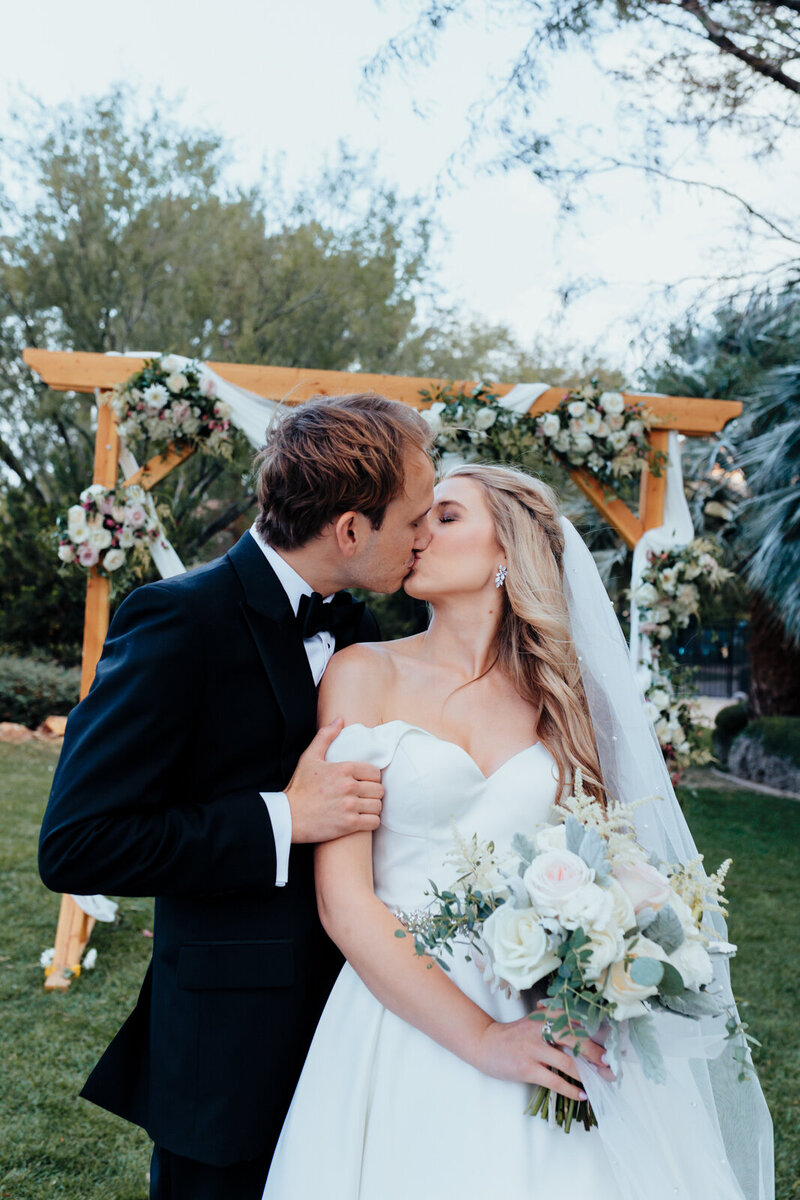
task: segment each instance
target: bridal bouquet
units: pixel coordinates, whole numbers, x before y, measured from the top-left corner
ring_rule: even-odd
[[[654,1024],[660,1009],[694,1020],[725,1011],[713,990],[713,955],[733,955],[735,947],[717,940],[713,930],[704,926],[704,913],[723,912],[722,893],[730,859],[713,876],[705,876],[701,859],[675,867],[653,860],[634,839],[633,805],[605,807],[584,792],[578,771],[572,795],[558,805],[564,821],[539,828],[531,838],[517,833],[508,854],[500,855],[493,843],[457,838],[457,850],[448,856],[458,875],[448,890],[441,891],[432,883],[434,901],[427,910],[404,919],[420,955],[429,955],[448,971],[455,941],[466,941],[487,983],[517,995],[540,984],[547,996],[531,1018],[545,1021],[545,1037],[603,1040],[610,1068],[619,1076],[623,1041],[635,1051],[647,1077],[661,1083],[666,1075]],[[528,1108],[568,1130],[575,1119],[589,1128],[596,1120],[588,1102],[577,1103],[540,1086]],[[747,1050],[735,1051],[742,1064]]]

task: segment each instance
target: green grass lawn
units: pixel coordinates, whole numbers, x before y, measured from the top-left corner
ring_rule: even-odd
[[[46,745],[0,746],[0,913],[5,934],[0,949],[0,1199],[145,1200],[149,1142],[141,1131],[76,1098],[84,1078],[132,1007],[148,960],[151,942],[141,932],[152,925],[152,903],[123,899],[118,926],[97,925],[91,942],[98,950],[97,968],[75,980],[66,994],[43,992],[39,954],[53,943],[59,901],[39,883],[35,862],[38,829],[57,755]],[[728,890],[732,907],[731,935],[741,948],[733,967],[735,990],[752,1033],[764,1044],[755,1057],[776,1125],[777,1200],[800,1200],[800,1042],[797,1017],[798,976],[794,954],[788,952],[800,903],[800,803],[720,787],[683,790],[686,814],[711,868],[728,855],[735,859]]]

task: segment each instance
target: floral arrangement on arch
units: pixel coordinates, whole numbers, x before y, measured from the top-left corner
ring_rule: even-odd
[[[146,492],[138,484],[111,490],[99,484],[92,484],[80,494],[80,502],[70,507],[65,517],[58,518],[58,557],[64,564],[73,564],[88,571],[94,568],[102,575],[110,577],[137,558],[142,558],[152,544],[163,534],[152,507],[148,506]]]
[[[197,362],[186,363],[172,354],[147,361],[142,369],[114,388],[111,394],[110,404],[115,414],[121,438],[128,443],[142,443],[147,453],[165,453],[173,444],[190,445],[195,449],[213,456],[231,459],[233,452],[230,406],[217,397],[215,381],[203,372]]]
[[[709,761],[711,755],[700,747],[697,704],[689,696],[679,696],[680,669],[664,648],[667,641],[688,625],[691,617],[699,614],[702,591],[718,589],[733,574],[721,564],[719,548],[708,539],[695,539],[685,547],[658,552],[649,550],[641,582],[631,598],[639,610],[640,628],[651,640],[651,680],[646,692],[646,705],[668,765],[678,772],[691,763]]]
[[[524,462],[538,451],[539,443],[534,422],[528,415],[521,415],[504,408],[488,386],[481,384],[469,392],[457,391],[454,384],[422,391],[421,398],[431,404],[419,414],[428,422],[438,451],[445,458],[449,455],[457,456],[461,461],[494,460],[506,462]]]
[[[613,488],[618,482],[629,478],[646,466],[657,477],[663,472],[667,459],[663,451],[653,451],[646,436],[654,421],[642,401],[626,404],[621,392],[602,391],[595,380],[567,394],[555,409],[536,418],[537,432],[552,452],[569,468],[583,468],[597,478],[602,485]]]

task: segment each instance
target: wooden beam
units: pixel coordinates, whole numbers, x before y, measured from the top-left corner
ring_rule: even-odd
[[[190,445],[179,450],[172,446],[164,455],[155,455],[132,475],[124,480],[124,486],[128,487],[135,484],[139,485],[145,490],[149,490],[174,469],[194,453],[194,448]]]
[[[84,913],[69,895],[62,895],[52,966],[45,980],[45,989],[50,990],[65,990],[69,986],[72,976],[70,972],[80,963],[95,921]],[[101,576],[93,568],[87,580],[80,694],[81,700],[89,691],[102,650],[109,623],[109,602],[110,582],[108,578]],[[111,407],[98,401],[98,423],[96,432],[93,482],[111,488],[117,484],[119,441],[115,419]]]
[[[666,491],[666,463],[660,476],[653,475],[646,467],[642,472],[640,482],[639,518],[645,531],[655,528],[663,524],[663,520]],[[653,450],[662,452],[666,455],[668,450],[669,430],[650,430],[648,439]]]
[[[354,373],[259,365],[209,362],[208,366],[227,381],[264,397],[296,404],[316,394],[329,395],[370,389],[417,407],[424,407],[419,392],[449,383],[441,378],[395,376],[382,374]],[[23,356],[27,364],[54,390],[92,392],[97,388],[108,390],[140,369],[145,361],[142,357],[25,349]],[[728,421],[741,414],[742,408],[739,402],[633,393],[622,393],[628,403],[643,401],[656,418],[656,428],[676,429],[691,436],[701,436],[721,430]],[[565,394],[563,386],[547,389],[531,408],[532,416],[556,407]],[[507,394],[515,385],[511,383],[496,383],[492,389],[500,396]],[[468,391],[477,386],[475,381],[456,381]]]
[[[580,470],[570,470],[570,476],[581,492],[586,496],[623,540],[629,548],[633,548],[644,532],[642,521],[634,515],[622,500],[612,494],[608,496],[603,488],[591,474]]]

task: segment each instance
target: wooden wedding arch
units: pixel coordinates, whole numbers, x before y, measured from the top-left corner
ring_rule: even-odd
[[[441,379],[327,371],[246,364],[208,362],[208,366],[227,381],[269,399],[298,404],[313,396],[372,390],[420,409],[426,407],[420,393],[450,382]],[[93,394],[98,398],[144,366],[143,357],[27,349],[23,356],[26,363],[53,390]],[[727,422],[741,413],[741,403],[721,400],[623,393],[626,402],[644,401],[656,420],[648,435],[652,449],[666,452],[670,429],[689,436],[704,436],[721,430]],[[604,489],[585,470],[570,471],[574,482],[629,547],[633,547],[645,531],[662,524],[666,478],[643,471],[637,512]],[[94,921],[66,894],[61,901],[52,968],[45,981],[46,989],[67,989],[91,935]],[[80,698],[88,693],[109,625],[109,579],[91,573],[87,582]],[[119,441],[111,405],[98,403],[93,482],[112,488],[119,480]],[[124,483],[137,483],[149,490],[193,452],[176,450],[151,460]],[[555,408],[564,395],[564,387],[553,387],[544,392],[529,409],[533,416]],[[501,398],[515,385],[501,382],[492,389]],[[477,386],[473,381],[456,384],[468,391]]]

